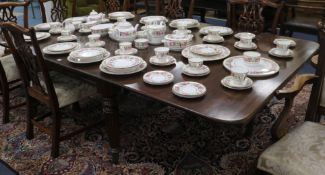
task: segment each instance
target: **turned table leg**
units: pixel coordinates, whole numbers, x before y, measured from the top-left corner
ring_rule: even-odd
[[[110,152],[112,156],[112,162],[117,165],[119,158],[120,137],[120,128],[119,124],[118,107],[117,95],[118,90],[117,88],[107,84],[104,86],[97,86],[99,87],[99,91],[102,95],[103,99],[103,114],[105,118],[106,124],[106,128],[108,133],[110,148],[111,146],[111,150]]]

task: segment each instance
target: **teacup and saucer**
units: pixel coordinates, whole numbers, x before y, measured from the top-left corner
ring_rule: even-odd
[[[77,36],[73,35],[72,36],[72,31],[68,29],[62,29],[61,32],[61,36],[57,37],[57,41],[60,42],[68,42],[77,40]]]
[[[291,44],[292,44],[290,40],[278,40],[276,43],[276,48],[272,48],[269,52],[270,55],[282,58],[287,57],[292,57],[293,55],[293,51],[290,49],[289,48]]]
[[[167,47],[158,47],[154,49],[155,55],[150,58],[149,62],[154,65],[159,66],[167,66],[172,65],[176,63],[176,59],[172,56],[169,55],[169,53],[170,49]]]
[[[89,43],[88,41],[85,45],[88,47],[104,47],[105,45],[105,41],[101,41],[100,38],[100,34],[90,34],[92,35],[88,35]]]
[[[253,81],[249,78],[247,77],[248,71],[248,70],[246,67],[242,66],[235,66],[230,69],[231,71],[231,75],[227,76],[221,80],[221,84],[226,87],[231,89],[238,90],[242,90],[252,88],[253,84]]]
[[[196,76],[194,77],[201,76],[209,75],[210,71],[209,67],[203,64],[203,59],[196,57],[188,60],[189,64],[184,66],[183,68],[183,72],[182,73],[189,76]]]
[[[241,50],[253,50],[257,49],[257,45],[252,41],[253,39],[253,37],[249,35],[241,35],[240,37],[240,41],[235,42],[234,47]]]
[[[115,52],[115,55],[132,55],[137,54],[138,50],[132,47],[132,43],[130,42],[120,42],[119,45],[119,50],[118,48]]]
[[[210,43],[220,43],[224,41],[224,38],[219,34],[219,30],[215,28],[212,28],[208,30],[208,35],[207,35],[203,37],[203,41]]]

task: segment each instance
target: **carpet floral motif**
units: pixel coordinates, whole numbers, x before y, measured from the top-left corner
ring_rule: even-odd
[[[24,115],[27,110],[23,107],[11,112],[10,123],[6,124],[0,124],[0,158],[22,174],[27,175],[41,174],[48,175],[62,174],[67,175],[104,175],[108,174],[129,175],[151,175],[172,174],[176,175],[191,174],[220,174],[224,175],[241,174],[255,174],[257,158],[264,149],[272,144],[270,130],[283,105],[283,101],[273,100],[254,118],[244,135],[241,128],[236,126],[222,125],[194,116],[180,110],[157,103],[143,97],[131,93],[123,94],[120,99],[121,123],[121,140],[120,165],[114,165],[110,162],[109,149],[109,141],[103,125],[89,130],[66,141],[60,143],[60,157],[56,159],[50,159],[50,141],[49,136],[35,129],[35,139],[27,140],[25,136],[25,123]],[[295,125],[302,121],[304,116],[311,87],[307,86],[298,96],[292,112],[295,114]],[[95,97],[82,103],[83,117],[93,120],[100,116],[101,98]],[[81,121],[71,119],[68,114],[63,116],[63,126],[62,133],[82,125]],[[51,119],[47,118],[43,122],[50,123]],[[13,102],[24,100],[23,98],[19,98]]]

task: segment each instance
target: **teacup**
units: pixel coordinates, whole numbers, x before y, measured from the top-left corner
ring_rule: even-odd
[[[138,38],[147,38],[147,32],[145,31],[137,31],[137,35],[136,33],[137,37]]]
[[[148,48],[148,43],[149,43],[148,39],[142,38],[138,39],[137,39],[133,42],[135,43],[135,47],[139,49],[144,49]]]
[[[64,36],[70,36],[72,34],[71,30],[67,29],[62,29],[61,31],[61,35]]]
[[[251,51],[246,51],[248,52],[244,52],[243,55],[245,56],[244,58],[245,62],[251,64],[255,64],[259,63],[261,58],[261,54],[259,52]]]
[[[48,25],[50,25],[50,29],[53,30],[58,30],[62,28],[62,24],[59,22],[53,22]]]
[[[243,85],[245,82],[248,71],[249,70],[245,67],[241,66],[233,66],[235,67],[231,67],[231,74],[233,78],[233,82],[236,84]]]
[[[252,45],[252,41],[253,37],[251,36],[245,35],[241,35],[240,38],[240,43],[245,46],[251,46]]]
[[[92,35],[88,35],[89,42],[94,42],[92,43],[99,41],[100,35],[98,34],[90,34]]]
[[[80,24],[80,31],[85,32],[90,32],[91,30],[90,31],[90,26],[85,23],[81,23],[83,24]]]
[[[286,54],[288,51],[291,43],[288,41],[283,40],[279,41],[276,43],[278,52],[280,52],[280,54]]]
[[[168,54],[170,49],[167,47],[158,47],[154,49],[155,54],[158,60],[160,60],[162,62],[166,62],[167,60],[166,61],[166,57]]]
[[[119,48],[121,52],[122,53],[127,51],[131,49],[132,49],[132,43],[130,42],[123,42],[119,43]]]
[[[188,60],[189,62],[189,66],[192,68],[196,68],[194,69],[199,68],[203,65],[203,59],[199,58],[192,58]]]

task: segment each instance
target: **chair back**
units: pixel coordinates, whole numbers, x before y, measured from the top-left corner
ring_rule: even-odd
[[[104,8],[104,10],[106,14],[118,11],[127,11],[129,8],[130,4],[130,0],[122,0],[124,1],[118,0],[102,0],[104,3],[105,10]]]
[[[187,18],[192,18],[195,1],[196,0],[190,0],[190,3],[188,7],[188,12],[187,16],[185,16],[184,5],[184,1],[182,0],[169,0],[167,5],[165,7],[165,11],[164,16],[171,19],[177,19],[186,17]],[[160,3],[160,5],[158,6],[165,5]]]
[[[28,0],[26,0],[22,2],[1,2],[0,5],[0,22],[13,22],[17,23],[17,14],[14,13],[14,9],[17,7],[22,7],[24,8],[23,12],[24,18],[24,27],[28,28],[28,7],[30,3],[30,1]]]
[[[49,73],[37,40],[34,28],[27,29],[20,26],[14,23],[10,22],[6,22],[4,23],[0,23],[0,26],[3,32],[9,47],[10,48],[14,58],[24,84],[26,91],[28,97],[31,97],[51,107],[59,107],[58,102],[56,94],[51,80],[49,76]],[[31,45],[24,40],[24,35],[31,37]]]
[[[276,33],[276,28],[279,22],[280,15],[284,4],[284,2],[278,3],[271,2],[270,0],[228,0],[227,5],[227,25],[235,30],[256,33],[260,33],[264,31],[265,27],[265,19],[262,13],[267,6],[276,10],[276,11],[272,21],[271,28],[271,33]]]
[[[42,19],[43,23],[47,22],[51,22],[46,19],[51,19],[52,22],[57,22],[55,21],[62,22],[68,17],[68,11],[67,0],[39,0],[40,7],[42,15]],[[76,2],[77,1],[73,0],[72,11],[74,11],[75,10]],[[50,13],[49,13],[45,10],[50,9]],[[45,4],[46,2],[49,8],[48,7],[47,9]],[[46,16],[48,15],[46,14],[50,14],[50,18]]]
[[[318,58],[318,62],[316,65],[316,70],[315,74],[319,77],[317,81],[313,85],[311,93],[306,116],[307,120],[314,121],[320,121],[320,116],[319,114],[321,98],[322,98],[322,93],[325,93],[325,92],[322,92],[324,88],[323,89],[325,74],[325,20],[322,21],[318,23],[319,33],[319,42],[320,46]]]

